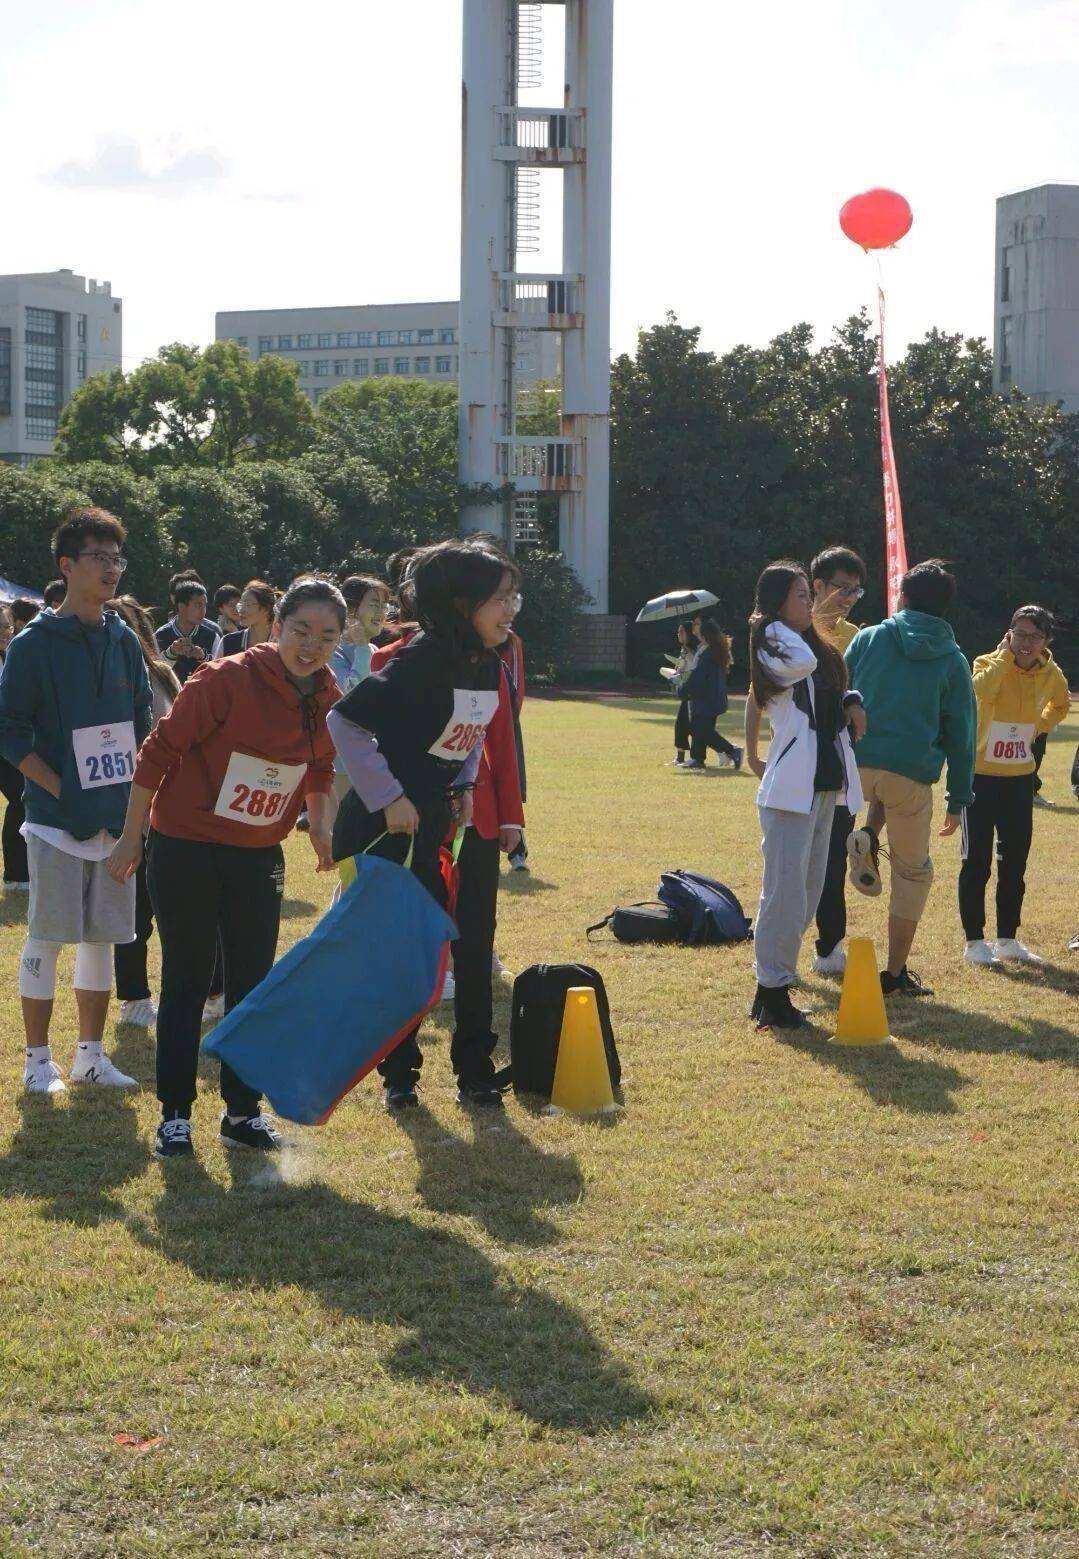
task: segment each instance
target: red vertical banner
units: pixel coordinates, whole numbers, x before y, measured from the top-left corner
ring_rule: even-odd
[[[898,608],[901,580],[908,567],[900,493],[896,469],[891,429],[885,353],[885,300],[883,290],[878,286],[880,333],[879,356],[879,398],[885,528],[885,557],[888,613],[893,614]]]

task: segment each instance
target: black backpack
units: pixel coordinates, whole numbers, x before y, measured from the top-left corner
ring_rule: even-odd
[[[600,1021],[613,1089],[619,1087],[621,1070],[612,1027],[608,1000],[602,977],[592,967],[576,964],[536,964],[527,968],[516,977],[513,987],[510,1038],[510,1073],[515,1094],[534,1094],[549,1099],[551,1095],[567,990],[572,987],[589,986],[595,990]]]
[[[609,927],[615,938],[622,943],[672,943],[682,940],[682,926],[678,914],[670,907],[661,903],[644,902],[631,905],[617,907],[602,920],[586,929],[586,937],[591,937],[592,933]]]

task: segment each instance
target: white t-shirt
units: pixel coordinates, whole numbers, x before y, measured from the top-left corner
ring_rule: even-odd
[[[61,852],[92,862],[97,862],[107,859],[118,841],[105,829],[85,840],[77,840],[67,831],[25,821],[20,830],[24,838],[37,837]]]

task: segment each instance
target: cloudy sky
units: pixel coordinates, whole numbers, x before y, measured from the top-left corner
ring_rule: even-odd
[[[124,300],[124,348],[130,367],[168,340],[209,341],[215,309],[458,297],[461,0],[323,0],[307,7],[273,0],[189,0],[179,9],[151,0],[51,0],[47,8],[0,0],[0,140],[5,152],[0,272],[69,268],[110,281]],[[1032,184],[1079,179],[1079,0],[761,0],[750,6],[694,0],[615,0],[616,26],[612,347],[631,350],[637,330],[673,310],[717,351],[743,340],[758,343],[803,318],[823,332],[872,296],[872,270],[839,233],[835,216],[847,195],[878,183],[902,189],[916,209],[913,233],[886,262],[893,351],[931,326],[980,335],[991,329],[994,197]],[[557,54],[558,6],[545,9],[551,55]],[[557,219],[548,212],[546,239],[557,243]]]

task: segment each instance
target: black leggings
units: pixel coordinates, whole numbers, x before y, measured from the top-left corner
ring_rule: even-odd
[[[674,737],[674,743],[677,754],[684,754],[690,745],[690,724],[688,699],[680,699],[675,720]]]
[[[492,1055],[498,1041],[493,1029],[492,966],[497,916],[497,898],[500,875],[500,850],[498,838],[484,840],[472,826],[466,830],[458,864],[459,883],[455,917],[459,935],[454,945],[455,1027],[451,1045],[451,1066],[461,1082],[465,1085],[490,1083],[495,1071]]]
[[[354,791],[350,790],[342,801],[334,828],[333,853],[337,861],[365,851],[403,865],[408,853],[409,835],[389,834],[380,839],[385,830],[384,813],[368,813]],[[414,837],[411,871],[439,904],[446,906],[446,892],[440,864],[440,849],[450,825],[449,797],[438,796],[424,802],[415,802],[420,818],[419,828]],[[377,1066],[386,1086],[413,1088],[419,1079],[424,1059],[416,1038],[421,1024],[416,1024]]]
[[[845,882],[848,865],[847,841],[853,829],[855,819],[846,806],[839,802],[836,807],[832,825],[825,879],[816,914],[817,935],[816,950],[819,956],[828,957],[846,936],[847,922],[845,895]]]
[[[0,792],[7,802],[2,831],[3,881],[10,883],[26,883],[29,879],[26,844],[20,832],[24,817],[23,797],[24,782],[22,773],[5,759],[0,758]]]
[[[223,952],[226,1012],[260,983],[273,966],[278,938],[284,882],[284,858],[280,845],[249,847],[197,842],[150,832],[147,879],[162,949],[162,977],[157,1023],[157,1091],[164,1113],[188,1117],[194,1100],[203,1005],[209,992],[219,930]],[[260,1096],[222,1062],[220,1084],[228,1113],[236,1117],[257,1114]]]
[[[704,764],[709,747],[718,753],[724,753],[734,762],[737,757],[738,749],[715,730],[715,716],[691,722],[691,757],[694,762]]]
[[[958,884],[960,915],[967,940],[982,940],[985,928],[985,893],[991,871],[995,833],[997,870],[996,897],[996,937],[1003,939],[1014,938],[1019,927],[1025,890],[1025,869],[1032,840],[1034,776],[974,775],[974,802],[962,814],[962,862]]]

